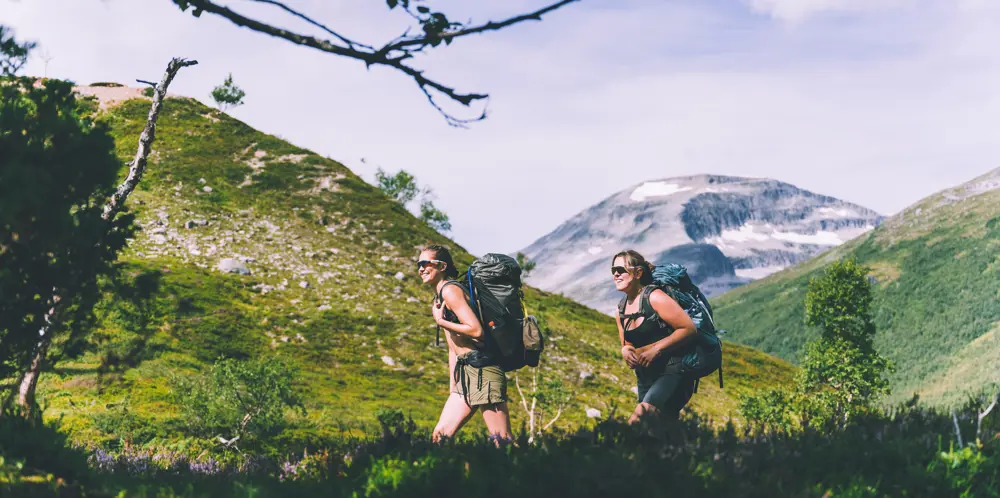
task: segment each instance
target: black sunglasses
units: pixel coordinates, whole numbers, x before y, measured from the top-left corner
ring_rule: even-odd
[[[612,275],[616,276],[620,274],[626,273],[631,269],[635,269],[636,267],[613,266],[611,269]]]

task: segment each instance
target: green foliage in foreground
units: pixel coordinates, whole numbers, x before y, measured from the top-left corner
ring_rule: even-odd
[[[694,417],[683,421],[683,442],[672,444],[655,440],[617,421],[605,420],[570,433],[548,434],[530,445],[523,433],[515,447],[496,448],[482,438],[432,445],[426,432],[415,431],[400,413],[381,413],[382,435],[340,440],[321,450],[274,459],[234,453],[198,455],[174,451],[123,451],[116,454],[60,449],[60,434],[49,427],[30,430],[9,419],[0,423],[0,491],[18,496],[84,496],[203,497],[268,497],[272,496],[377,497],[725,496],[730,497],[794,496],[798,497],[969,496],[1000,497],[1000,440],[998,416],[987,418],[989,438],[981,443],[957,448],[950,418],[944,414],[910,406],[888,413],[869,413],[841,430],[831,425],[793,435],[740,433],[731,425],[715,432]],[[975,417],[962,416],[961,429],[968,431]]]

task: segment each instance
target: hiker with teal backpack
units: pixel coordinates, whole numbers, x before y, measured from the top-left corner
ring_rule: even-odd
[[[673,264],[654,266],[636,251],[628,250],[614,255],[611,269],[616,289],[625,294],[617,307],[616,316],[623,360],[634,370],[637,379],[638,403],[628,423],[665,422],[668,428],[674,429],[681,410],[696,392],[699,379],[717,371],[722,388],[721,359],[721,342],[718,338],[707,299],[690,279],[683,267]]]

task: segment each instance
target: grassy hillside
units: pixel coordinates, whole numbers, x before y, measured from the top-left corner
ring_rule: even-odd
[[[916,393],[932,403],[945,404],[962,401],[968,391],[977,391],[987,383],[1000,381],[1000,253],[1000,169],[964,184],[929,197],[891,218],[874,231],[794,267],[729,292],[714,300],[719,318],[729,326],[731,339],[796,362],[806,342],[818,334],[803,327],[804,301],[809,278],[818,274],[827,262],[851,256],[871,268],[876,290],[877,346],[898,365],[892,381],[894,401],[905,399]]]
[[[101,305],[101,324],[87,354],[74,361],[65,361],[43,376],[39,391],[47,418],[60,418],[78,443],[117,438],[122,424],[105,423],[126,407],[131,426],[144,428],[142,439],[176,437],[179,411],[169,392],[172,375],[203,371],[220,356],[241,358],[283,356],[299,368],[296,387],[305,395],[306,415],[297,415],[287,437],[296,441],[374,426],[374,412],[382,406],[410,413],[421,427],[433,427],[448,389],[446,349],[435,346],[430,291],[420,285],[414,270],[418,246],[430,242],[450,244],[461,267],[474,257],[431,229],[340,164],[263,133],[191,99],[174,98],[165,103],[148,172],[129,203],[144,228],[125,253],[127,283],[152,290],[147,301],[108,297]],[[564,298],[527,288],[528,311],[537,315],[550,341],[539,371],[544,379],[561,379],[574,395],[556,426],[569,429],[586,421],[586,408],[596,408],[606,415],[617,404],[620,413],[634,407],[634,376],[620,361],[615,324],[607,316]],[[706,381],[692,403],[695,410],[720,420],[735,413],[736,395],[790,380],[792,368],[788,363],[742,346],[728,348],[725,391]],[[130,159],[148,111],[149,101],[139,97],[108,110],[122,160]],[[216,266],[227,257],[246,263],[249,275],[219,271]],[[526,418],[519,406],[511,405],[516,425]],[[509,393],[518,400],[513,381]],[[483,428],[478,418],[470,428]]]

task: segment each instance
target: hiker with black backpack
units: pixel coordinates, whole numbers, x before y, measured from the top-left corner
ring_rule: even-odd
[[[721,343],[716,335],[707,299],[690,279],[682,266],[670,264],[656,267],[634,250],[626,250],[614,255],[611,271],[616,289],[625,294],[615,311],[623,360],[634,370],[637,380],[637,405],[628,423],[665,422],[668,429],[675,429],[681,410],[696,392],[699,379],[718,370],[721,384]]]
[[[506,389],[507,385],[505,371],[488,353],[486,334],[479,318],[481,314],[472,307],[470,295],[461,283],[457,282],[458,272],[450,252],[446,247],[431,244],[421,251],[417,265],[417,271],[424,284],[434,289],[436,296],[432,305],[432,314],[437,325],[444,329],[448,350],[450,381],[449,395],[433,433],[432,440],[437,443],[443,437],[453,437],[472,416],[479,409],[491,437],[499,444],[499,440],[512,441]]]

